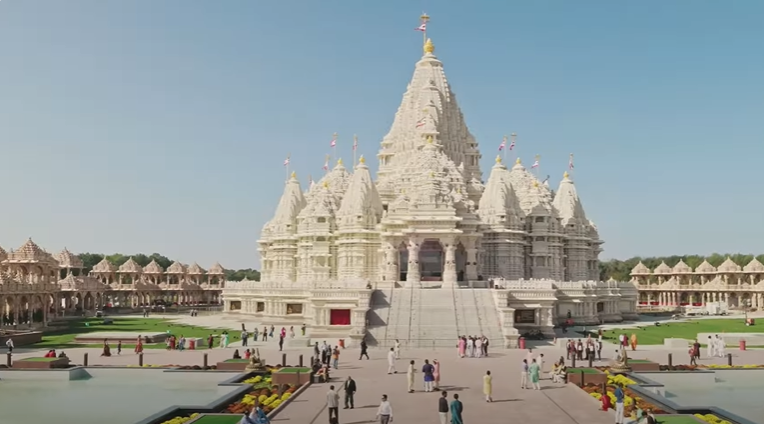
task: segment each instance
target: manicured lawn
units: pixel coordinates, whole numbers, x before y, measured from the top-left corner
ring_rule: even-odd
[[[690,415],[655,415],[658,424],[698,424],[701,422],[694,417]]]
[[[237,424],[241,419],[241,415],[237,414],[234,415],[230,414],[226,414],[224,415],[203,415],[196,421],[194,421],[194,424]],[[683,424],[682,422],[677,424]]]
[[[574,373],[579,374],[583,372],[583,374],[599,374],[602,372],[594,368],[568,368],[568,373]]]
[[[639,359],[629,359],[628,362],[631,363],[654,363],[654,361]]]
[[[289,374],[304,373],[308,373],[312,371],[310,368],[302,367],[303,368],[297,367],[285,367],[287,368],[282,368],[277,371],[279,373]]]
[[[200,338],[204,340],[203,348],[206,348],[206,339],[211,334],[220,335],[224,329],[214,329],[203,327],[179,324],[165,319],[153,318],[115,318],[111,324],[103,324],[102,317],[68,321],[67,326],[43,336],[42,342],[29,346],[34,348],[67,349],[82,347],[100,347],[102,344],[79,344],[74,341],[75,336],[98,332],[128,332],[142,334],[152,334],[169,332],[174,335],[178,336],[182,335],[188,338]],[[240,332],[229,330],[229,342],[240,341]],[[143,346],[148,349],[163,349],[167,347],[164,343]],[[133,349],[135,344],[123,344],[123,350]],[[112,350],[116,348],[116,343],[111,343]],[[215,343],[219,343],[219,337],[215,337]]]
[[[250,361],[246,359],[229,359],[224,361],[226,363],[247,363]]]
[[[630,338],[632,333],[637,335],[638,344],[647,345],[652,345],[663,344],[665,338],[676,338],[692,340],[696,339],[699,333],[764,333],[764,325],[746,326],[743,318],[736,319],[704,319],[686,322],[675,322],[663,323],[659,326],[651,325],[646,324],[644,327],[608,330],[603,332],[603,338],[612,341],[617,341],[619,334],[625,334]],[[591,331],[592,335],[596,335],[596,331]]]
[[[31,358],[25,358],[20,360],[20,361],[37,362],[52,362],[57,360],[60,358],[52,358],[38,357],[35,357]]]

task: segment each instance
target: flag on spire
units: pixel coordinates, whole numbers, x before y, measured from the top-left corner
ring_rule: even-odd
[[[516,134],[514,133],[513,132],[511,142],[509,148],[509,149],[511,152],[514,148],[516,144]]]
[[[505,135],[498,149],[499,151],[503,151],[505,149],[507,141],[507,137]]]
[[[358,144],[358,137],[355,135],[354,134],[353,141],[352,150],[355,151],[357,150]]]
[[[420,25],[414,30],[422,32],[426,32],[427,28],[427,22],[429,21],[430,17],[425,13],[423,13],[420,17]]]
[[[323,170],[328,171],[329,167],[329,163],[330,155],[326,155],[325,162],[322,168]]]
[[[535,161],[531,167],[532,168],[538,168],[540,165],[540,155],[536,155],[535,160]]]
[[[288,155],[284,161],[283,164],[283,166],[288,166],[290,163],[290,155]]]
[[[569,156],[569,165],[568,163],[569,170],[573,170],[574,168],[574,155],[571,153]]]
[[[334,132],[333,137],[330,143],[330,147],[335,148],[337,144],[337,133],[335,133]]]

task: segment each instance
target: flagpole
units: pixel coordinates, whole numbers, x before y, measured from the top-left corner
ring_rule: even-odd
[[[506,135],[503,137],[502,144],[503,148],[502,149],[503,158],[502,159],[506,167],[508,164],[506,158],[509,147],[507,144],[508,139]]]
[[[536,171],[536,177],[537,181],[539,179],[540,167],[540,158],[541,156],[537,154],[535,157],[535,163],[533,164],[538,164],[535,169]]]
[[[422,23],[427,24],[427,23],[430,19],[430,18],[427,14],[423,12],[423,13],[420,17]],[[426,25],[423,31],[423,45],[426,44],[427,40],[427,32]]]
[[[329,172],[330,163],[331,157],[331,155],[327,154],[325,158],[325,162],[324,167],[325,174]]]
[[[514,159],[514,150],[516,147],[516,142],[517,134],[513,132],[511,135],[510,151],[510,160],[513,161]],[[510,166],[515,166],[512,164],[510,164]]]
[[[290,174],[289,170],[290,166],[290,162],[291,154],[288,154],[288,155],[285,162],[285,169],[286,181],[288,182],[290,178]]]
[[[575,170],[574,161],[574,154],[572,153],[570,153],[569,157],[568,174],[570,175],[570,179],[573,180],[574,180],[573,176],[574,168]]]
[[[332,150],[333,159],[336,161],[338,159],[337,152],[336,154],[337,150],[336,144],[337,146],[337,141],[338,133],[335,132],[333,135]]]
[[[352,163],[353,168],[354,170],[357,162],[356,161],[358,143],[358,139],[357,135],[354,135],[353,138],[353,148],[352,146],[353,152],[353,165]]]

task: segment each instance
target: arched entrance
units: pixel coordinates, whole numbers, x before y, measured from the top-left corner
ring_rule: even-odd
[[[407,281],[408,263],[408,256],[409,258],[408,249],[406,244],[402,242],[398,247],[398,251],[399,259],[398,257],[399,271],[399,281]]]
[[[457,277],[457,281],[461,282],[465,281],[465,278],[467,259],[466,251],[463,245],[459,243],[456,250],[455,254],[455,258]]]
[[[422,243],[419,255],[421,281],[442,281],[444,266],[444,252],[441,243],[435,239],[427,239]]]

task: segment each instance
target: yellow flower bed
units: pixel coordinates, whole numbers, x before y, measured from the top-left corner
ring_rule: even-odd
[[[716,416],[712,414],[704,414],[706,415],[698,414],[694,414],[695,417],[707,423],[712,424],[733,424],[727,420],[723,420]]]
[[[272,377],[268,377],[264,378],[260,375],[244,380],[243,383],[247,384],[256,385],[262,382],[269,383],[273,382],[272,381]]]
[[[190,420],[197,417],[200,413],[194,413],[187,417],[176,417],[172,419],[166,421],[161,424],[181,424],[185,423]]]
[[[607,384],[610,386],[617,385],[621,385],[625,387],[632,385],[637,383],[635,381],[625,376],[620,374],[616,375],[612,375],[607,371],[604,372],[608,375],[608,378]],[[626,407],[634,404],[636,399],[629,396],[624,395],[624,406]],[[615,395],[611,392],[608,392],[608,396],[610,399],[610,403],[614,405],[616,401]],[[602,394],[596,392],[589,394],[598,401],[601,400]],[[717,424],[716,422],[711,424]]]
[[[708,367],[706,368],[713,369],[727,369],[738,368],[751,369],[762,368],[762,365],[749,364],[745,365],[739,366],[721,365],[711,364],[706,366]]]

